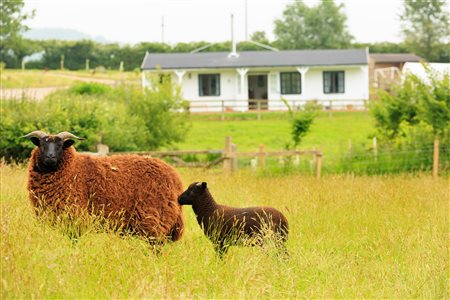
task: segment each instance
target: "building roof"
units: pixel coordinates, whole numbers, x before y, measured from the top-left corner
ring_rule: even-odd
[[[381,54],[377,53],[378,54],[370,54],[370,58],[374,60],[377,63],[392,63],[411,62],[419,62],[423,60],[422,58],[414,54],[410,53],[385,53]]]
[[[212,52],[190,53],[147,53],[143,61],[141,68],[144,70],[150,70],[159,68],[164,69],[194,69],[217,68],[265,67],[307,66],[353,65],[368,65],[368,54],[366,49],[341,49],[339,50],[300,50],[280,51],[276,52],[270,51],[249,51],[239,52],[239,57],[229,57],[229,52]]]

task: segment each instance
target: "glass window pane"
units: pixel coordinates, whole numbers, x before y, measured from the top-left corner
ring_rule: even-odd
[[[296,72],[282,72],[284,73],[280,73],[281,89],[281,93],[284,94],[300,94],[301,92],[301,77],[300,73]]]
[[[331,74],[328,72],[324,72],[323,74],[324,78],[323,76],[324,84],[324,93],[330,93]]]
[[[199,74],[199,95],[202,96],[216,96],[220,95],[220,74]]]
[[[344,93],[345,92],[344,87],[345,81],[344,72],[339,72],[338,75],[338,91],[336,92],[340,93]]]
[[[323,79],[324,93],[344,93],[345,91],[345,72],[343,71],[324,71],[323,74]]]

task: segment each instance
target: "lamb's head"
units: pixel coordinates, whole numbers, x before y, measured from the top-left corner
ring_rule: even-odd
[[[75,141],[75,139],[81,140],[84,138],[80,138],[68,132],[62,132],[55,135],[48,134],[42,131],[34,131],[24,136],[25,138],[29,138],[33,144],[40,148],[39,154],[37,158],[37,164],[40,170],[47,170],[51,171],[56,169],[57,166],[63,155],[64,150],[70,147]]]
[[[200,197],[206,192],[207,192],[207,183],[205,182],[194,182],[189,186],[187,190],[182,193],[178,198],[178,203],[181,205],[193,205],[194,201],[198,199],[202,199],[204,197]]]

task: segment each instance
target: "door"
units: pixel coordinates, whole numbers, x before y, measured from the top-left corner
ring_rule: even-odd
[[[268,83],[267,74],[258,74],[256,75],[248,75],[248,92],[249,110],[264,109],[265,111],[268,107]]]

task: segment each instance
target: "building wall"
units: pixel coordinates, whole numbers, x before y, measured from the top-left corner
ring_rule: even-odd
[[[293,105],[302,105],[308,101],[316,101],[328,107],[333,100],[333,105],[363,105],[365,100],[369,99],[368,74],[368,66],[343,66],[341,67],[319,67],[309,68],[302,80],[302,94],[298,95],[280,95],[280,70],[274,71],[269,75],[269,81],[271,84],[269,87],[269,107],[275,109],[278,107],[283,108],[281,98],[283,98]],[[323,71],[345,71],[345,93],[328,94],[324,93],[323,88]],[[297,69],[285,69],[281,71],[291,71]],[[278,86],[274,87],[275,82]]]
[[[222,111],[222,99],[223,101],[224,109],[243,111],[247,110],[247,99],[240,101],[236,99],[239,99],[238,82],[240,79],[237,72],[234,70],[223,70],[219,72],[218,70],[202,70],[198,71],[187,71],[183,78],[182,85],[183,97],[191,102],[191,111],[203,111],[207,112]],[[220,72],[220,96],[199,96],[199,74],[216,74]],[[245,81],[244,91],[247,91],[247,86]]]
[[[361,106],[369,97],[369,69],[367,65],[362,66],[343,66],[321,67],[311,67],[307,70],[302,79],[302,93],[297,95],[280,95],[280,72],[298,72],[296,67],[288,68],[248,70],[248,72],[245,76],[241,91],[240,86],[241,78],[236,69],[224,70],[187,70],[182,79],[182,87],[183,97],[191,102],[191,112],[202,111],[209,112],[222,110],[222,105],[224,110],[244,111],[248,109],[248,84],[247,76],[250,74],[267,74],[268,96],[269,110],[282,110],[287,108],[281,99],[282,97],[294,106],[302,105],[308,101],[316,101],[328,107],[333,100],[333,106],[338,105],[344,106],[349,105]],[[345,93],[325,94],[323,91],[323,71],[334,71],[345,71]],[[198,74],[215,74],[220,72],[221,88],[220,96],[199,96],[199,89]],[[172,78],[173,82],[178,82],[178,77],[172,72]]]

